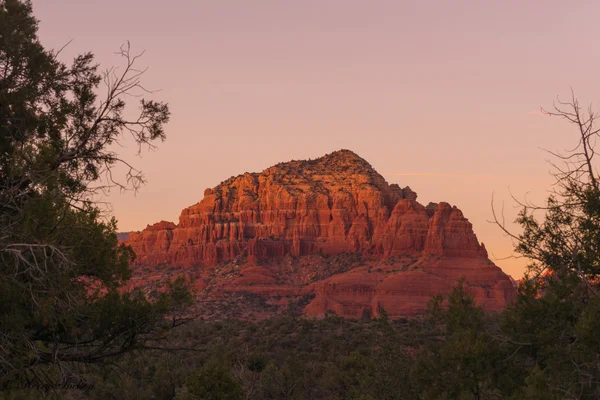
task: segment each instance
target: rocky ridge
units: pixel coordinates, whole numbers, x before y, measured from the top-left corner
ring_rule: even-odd
[[[162,281],[166,275],[183,275],[194,282],[200,301],[221,301],[233,295],[250,294],[269,304],[273,313],[293,301],[301,303],[305,314],[320,315],[332,311],[348,317],[377,315],[382,307],[393,317],[413,315],[422,312],[431,296],[449,292],[459,278],[464,276],[483,307],[490,311],[503,309],[515,293],[510,279],[488,259],[484,244],[479,243],[470,223],[459,209],[443,202],[424,206],[417,202],[417,194],[409,188],[387,183],[367,162],[349,150],[340,150],[314,160],[280,163],[260,173],[248,173],[231,178],[211,189],[206,189],[200,202],[183,210],[177,224],[161,221],[139,232],[131,232],[125,241],[136,253],[134,287]],[[238,298],[229,308],[243,308]]]

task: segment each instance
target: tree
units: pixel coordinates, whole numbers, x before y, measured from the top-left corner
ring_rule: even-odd
[[[417,357],[416,366],[412,372],[413,379],[420,388],[422,399],[477,399],[500,398],[503,393],[510,393],[511,387],[507,381],[507,366],[500,361],[505,358],[502,350],[486,329],[488,322],[482,308],[476,304],[474,296],[468,289],[463,278],[458,283],[447,299],[447,307],[442,307],[445,297],[435,296],[430,305],[432,316],[442,329],[442,340],[438,343],[434,343],[421,351]]]
[[[545,205],[521,204],[523,208],[517,219],[523,231],[516,236],[501,227],[515,239],[517,252],[531,261],[524,282],[520,285],[518,300],[503,315],[501,340],[514,345],[516,357],[525,371],[526,377],[521,398],[600,398],[600,343],[597,339],[600,316],[600,299],[597,292],[600,276],[600,193],[595,147],[600,131],[595,125],[599,115],[590,108],[584,112],[572,91],[570,101],[558,100],[550,111],[543,111],[548,115],[565,120],[574,126],[578,137],[577,146],[565,153],[550,152],[558,162],[554,162],[555,189]]]
[[[180,390],[176,397],[179,400],[239,400],[243,399],[243,394],[240,386],[238,382],[232,378],[228,370],[223,365],[215,364],[210,364],[201,369],[191,376],[187,385]]]
[[[104,218],[101,206],[93,200],[98,191],[116,187],[123,189],[137,189],[144,181],[142,174],[111,149],[127,134],[142,148],[165,139],[164,125],[169,121],[169,108],[163,103],[141,99],[136,118],[127,118],[125,97],[150,93],[142,86],[140,79],[144,71],[135,67],[140,55],[132,55],[128,44],[119,51],[126,65],[120,72],[116,67],[101,72],[91,53],[77,56],[69,66],[58,59],[60,51],[48,51],[40,43],[37,36],[38,25],[29,0],[0,0],[0,378],[36,381],[68,376],[76,364],[101,364],[123,353],[145,347],[148,341],[163,338],[165,331],[182,323],[181,308],[191,300],[182,280],[169,284],[167,292],[154,299],[149,299],[140,292],[127,293],[121,288],[131,275],[129,265],[135,256],[130,248],[118,243],[116,236],[116,221]],[[127,172],[121,181],[113,172],[117,164],[125,165]]]

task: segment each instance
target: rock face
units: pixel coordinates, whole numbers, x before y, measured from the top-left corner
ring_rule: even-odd
[[[131,232],[126,241],[137,254],[135,266],[142,267],[166,265],[184,270],[198,268],[204,270],[242,258],[242,264],[249,265],[280,259],[287,255],[298,258],[317,254],[325,257],[343,253],[359,253],[371,264],[394,258],[403,259],[399,270],[394,269],[373,273],[359,268],[339,274],[292,291],[316,296],[304,311],[310,314],[322,314],[329,309],[345,316],[359,317],[366,312],[376,316],[380,307],[384,307],[391,316],[410,315],[423,311],[430,297],[440,292],[447,293],[461,276],[465,276],[481,304],[488,310],[503,309],[515,293],[509,278],[487,259],[485,247],[479,243],[470,223],[457,208],[445,203],[422,205],[416,201],[418,195],[409,188],[388,183],[364,160],[349,150],[340,150],[315,160],[281,163],[260,173],[249,173],[228,179],[212,189],[206,189],[200,202],[183,210],[177,224],[162,221],[139,232]],[[253,285],[274,286],[275,279],[269,273],[253,271]]]
[[[365,315],[378,316],[382,307],[391,317],[410,316],[424,312],[429,301],[436,294],[448,295],[460,278],[466,278],[470,291],[474,294],[478,304],[486,311],[499,311],[505,308],[515,294],[512,284],[501,270],[486,259],[480,258],[452,257],[441,257],[430,259],[423,259],[411,268],[396,272],[370,272],[358,269],[330,277],[318,285],[315,298],[306,308],[307,314],[320,315],[331,309],[338,314],[353,318],[360,318]]]

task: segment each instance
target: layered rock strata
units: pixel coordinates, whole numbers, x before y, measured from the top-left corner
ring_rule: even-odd
[[[443,202],[424,206],[417,202],[417,195],[410,188],[388,183],[364,160],[349,150],[340,150],[315,160],[281,163],[260,173],[248,173],[228,179],[212,189],[206,189],[200,202],[183,210],[177,224],[163,221],[147,227],[144,231],[130,233],[126,241],[137,253],[136,266],[167,266],[182,269],[198,268],[207,269],[242,258],[248,266],[267,260],[277,260],[285,256],[302,257],[317,254],[325,256],[347,253],[358,253],[371,260],[384,260],[396,257],[404,257],[415,261],[398,271],[375,273],[359,269],[332,276],[299,290],[296,286],[292,292],[303,292],[317,296],[306,308],[306,313],[319,315],[331,310],[346,316],[358,317],[365,313],[376,314],[382,306],[393,316],[412,315],[423,311],[430,297],[438,293],[447,293],[463,275],[486,310],[503,309],[515,293],[509,278],[487,258],[485,247],[479,243],[470,223],[459,209]],[[263,282],[254,281],[254,285],[271,287],[276,284],[273,277],[266,273],[251,275],[265,278]]]

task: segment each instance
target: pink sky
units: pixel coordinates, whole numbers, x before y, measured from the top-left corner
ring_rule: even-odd
[[[120,63],[113,52],[129,39],[134,49],[147,51],[141,62],[150,67],[145,77],[146,86],[163,89],[154,98],[169,102],[174,116],[167,129],[168,139],[158,150],[133,161],[143,170],[149,182],[137,195],[113,193],[109,197],[122,230],[138,230],[160,219],[176,221],[182,208],[200,201],[204,189],[245,171],[260,171],[283,160],[314,158],[340,148],[351,149],[371,163],[389,182],[412,187],[422,203],[446,201],[462,209],[497,264],[514,277],[522,275],[524,260],[498,260],[511,255],[512,242],[490,223],[492,192],[499,206],[504,201],[507,222],[513,220],[517,211],[509,195],[543,201],[552,182],[543,149],[560,150],[575,144],[575,132],[566,123],[537,114],[539,106],[549,106],[558,94],[568,96],[571,85],[584,104],[598,100],[600,59],[594,40],[600,36],[600,2],[543,0],[470,1],[330,0],[277,1],[183,0],[169,2],[154,0],[33,0],[34,12],[41,21],[40,38],[47,47],[57,48],[74,39],[62,54],[65,60],[82,51],[93,51],[104,68]],[[122,153],[133,156],[133,149],[125,148]]]

